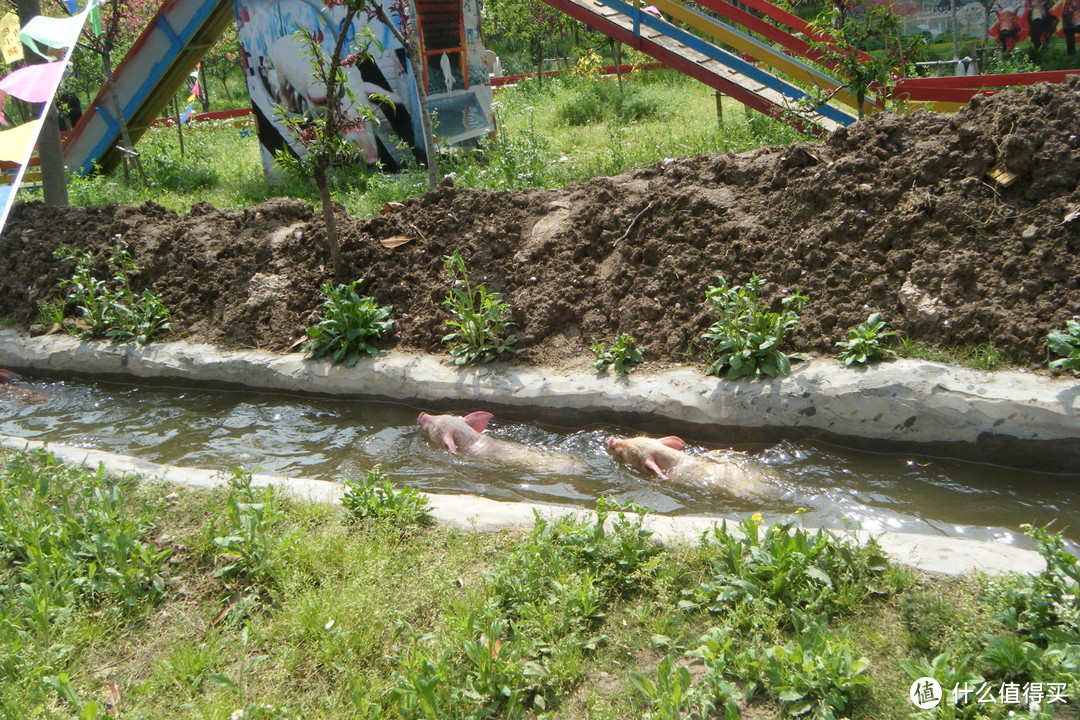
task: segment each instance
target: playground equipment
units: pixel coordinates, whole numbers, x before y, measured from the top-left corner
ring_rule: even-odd
[[[173,97],[209,47],[213,45],[235,15],[244,52],[244,65],[266,169],[271,170],[274,153],[286,146],[301,151],[274,113],[275,105],[300,114],[316,109],[325,92],[311,86],[311,71],[292,32],[301,26],[321,34],[328,54],[340,28],[341,7],[331,10],[316,0],[166,0],[114,72],[116,90],[132,141],[136,142]],[[440,136],[452,144],[468,141],[492,130],[490,85],[479,39],[479,18],[474,0],[419,0],[418,13],[430,107],[440,120]],[[348,69],[348,80],[358,99],[372,104],[380,123],[368,123],[350,136],[369,163],[379,162],[392,169],[405,161],[398,147],[401,141],[415,148],[419,130],[414,70],[407,65],[404,51],[380,23],[364,19],[343,31],[361,41],[365,24],[377,42],[368,49],[372,58]],[[120,161],[120,126],[110,94],[103,87],[63,145],[65,165],[82,175],[99,168],[109,170]],[[387,97],[392,103],[371,102],[372,95]],[[413,152],[423,161],[421,149]]]
[[[646,12],[643,0],[544,0],[547,4],[754,109],[814,133],[829,132],[855,121],[856,100],[840,80],[828,74],[828,65],[811,43],[835,44],[835,40],[798,17],[764,0],[740,0],[741,8],[725,0],[648,0],[663,16]],[[301,113],[318,103],[318,93],[301,93],[303,71],[281,42],[295,28],[290,18],[306,16],[308,26],[336,32],[319,0],[178,0],[167,0],[115,72],[117,89],[133,141],[138,139],[230,21],[230,10],[235,10],[245,50],[245,66],[266,166],[269,170],[274,152],[291,141],[274,119],[273,107],[284,104]],[[421,74],[440,122],[440,135],[462,143],[490,131],[490,84],[483,62],[475,0],[421,0],[417,3],[424,64]],[[383,122],[361,131],[357,141],[366,160],[394,168],[404,160],[397,148],[399,139],[415,148],[419,130],[414,109],[415,71],[407,66],[402,48],[387,40],[382,51],[357,74],[355,91],[366,102],[374,92],[405,100],[401,113],[376,103],[375,112]],[[1060,82],[1080,69],[1003,75],[900,79],[890,95],[911,105],[946,112],[955,111],[975,95],[1006,87],[1041,82]],[[119,125],[104,89],[78,123],[64,147],[66,165],[85,175],[97,165],[107,170],[118,162]],[[821,103],[794,81],[821,91],[829,102]],[[877,112],[881,105],[867,101],[863,112]],[[373,22],[375,36],[388,40]]]

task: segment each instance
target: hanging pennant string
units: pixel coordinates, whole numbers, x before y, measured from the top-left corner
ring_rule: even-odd
[[[99,0],[90,0],[82,12],[69,18],[58,19],[38,16],[31,19],[19,34],[20,39],[40,55],[51,60],[55,59],[40,48],[51,48],[58,51],[66,48],[58,62],[45,64],[55,66],[41,71],[48,75],[49,83],[40,89],[43,98],[41,117],[22,125],[0,132],[0,159],[19,163],[19,167],[9,188],[0,194],[0,231],[2,231],[18,188],[26,171],[39,135],[43,119],[49,113],[61,80],[63,70],[69,63],[78,38],[88,17],[97,7]],[[17,81],[21,92],[38,93],[38,88],[28,90]],[[8,81],[14,73],[3,79]]]
[[[40,118],[7,130],[0,131],[0,160],[12,162],[25,162],[25,151],[28,145],[32,148],[36,141],[42,122]]]
[[[49,100],[62,79],[65,66],[62,62],[49,62],[29,65],[14,71],[0,80],[0,91],[11,95],[27,102],[36,103],[41,103]]]

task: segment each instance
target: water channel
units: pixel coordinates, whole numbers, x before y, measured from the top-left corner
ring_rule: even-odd
[[[991,540],[1030,547],[1019,525],[1051,523],[1074,542],[1080,541],[1080,484],[1074,476],[1045,474],[918,455],[874,452],[869,440],[865,450],[855,450],[793,435],[779,442],[724,445],[684,436],[694,452],[725,447],[748,452],[768,466],[783,490],[783,499],[770,505],[748,504],[713,490],[664,483],[618,464],[604,450],[607,436],[641,434],[641,429],[599,422],[580,427],[546,423],[531,414],[497,415],[487,431],[496,437],[572,454],[584,464],[580,475],[569,477],[457,458],[430,444],[416,425],[417,412],[433,408],[402,404],[243,391],[31,378],[24,386],[43,394],[43,401],[31,404],[0,395],[0,434],[110,451],[160,463],[228,471],[238,466],[269,473],[332,480],[360,476],[378,463],[398,483],[437,493],[472,493],[495,499],[590,505],[602,494],[621,502],[633,502],[665,514],[704,514],[734,517],[760,511],[767,518],[789,518],[796,508],[806,508],[805,526],[856,527],[875,532],[890,530]],[[461,413],[484,408],[472,405],[454,408]]]

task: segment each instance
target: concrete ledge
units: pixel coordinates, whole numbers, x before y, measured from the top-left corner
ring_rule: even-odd
[[[976,572],[999,574],[1009,572],[1038,573],[1046,566],[1038,553],[1003,544],[947,537],[886,532],[875,537],[894,561],[926,571],[954,575]],[[535,511],[548,518],[569,515],[587,516],[590,511],[560,505],[496,501],[472,495],[449,495],[425,493],[433,507],[432,514],[440,524],[467,530],[494,531],[509,528],[527,529],[533,525]],[[49,450],[61,461],[94,469],[103,466],[108,473],[121,476],[132,475],[200,489],[219,487],[226,483],[226,475],[220,472],[158,464],[112,453],[5,436],[0,436],[0,445],[15,450]],[[662,543],[696,542],[708,531],[725,520],[721,517],[649,515],[644,523]],[[260,487],[271,485],[298,498],[314,502],[340,504],[344,486],[336,483],[304,478],[288,478],[263,474],[253,474],[253,485]],[[852,535],[865,542],[871,535],[862,531],[834,532],[838,535]],[[737,521],[728,520],[729,528]]]
[[[207,345],[170,343],[141,346],[87,342],[61,335],[32,338],[11,328],[0,330],[0,367],[223,383],[259,389],[434,402],[469,401],[521,408],[646,417],[667,419],[701,428],[793,428],[830,437],[864,438],[898,445],[921,444],[927,452],[987,462],[1061,472],[1080,473],[1080,381],[1015,371],[987,373],[916,360],[901,360],[853,370],[829,359],[797,364],[788,378],[764,381],[750,380],[730,381],[708,377],[689,367],[621,378],[589,372],[561,374],[549,369],[500,365],[458,369],[439,357],[390,352],[348,368],[332,366],[323,361],[306,361],[301,353],[279,355],[255,351],[223,351]]]

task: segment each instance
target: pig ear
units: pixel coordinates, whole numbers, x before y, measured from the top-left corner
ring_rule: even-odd
[[[453,432],[446,432],[442,437],[443,443],[449,451],[453,454],[457,455],[457,448],[456,444],[454,440],[454,436]]]
[[[676,436],[667,436],[659,439],[659,442],[666,446],[676,450],[682,450],[685,446],[685,442],[680,438]]]
[[[647,457],[644,462],[645,469],[663,479],[668,480],[667,476],[652,457]]]
[[[491,413],[483,411],[477,411],[467,415],[463,418],[464,422],[477,432],[483,432],[493,417]]]

